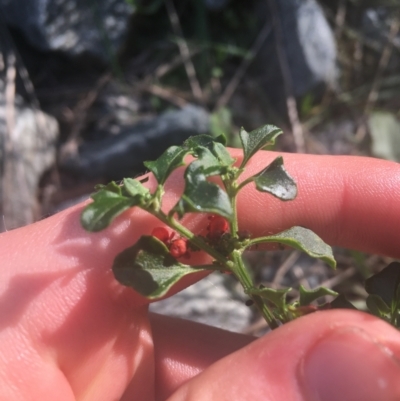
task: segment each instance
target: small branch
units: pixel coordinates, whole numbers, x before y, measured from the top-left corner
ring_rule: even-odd
[[[380,87],[382,82],[382,76],[387,67],[391,54],[392,54],[393,44],[395,38],[399,32],[400,26],[400,20],[397,14],[393,19],[390,26],[390,31],[387,40],[381,55],[375,76],[369,93],[366,102],[360,124],[359,125],[355,137],[357,141],[361,141],[365,137],[367,130],[367,126],[366,122],[368,115],[374,107],[378,98],[379,92]]]
[[[178,39],[177,43],[181,54],[188,77],[194,98],[200,103],[204,103],[203,93],[196,75],[196,72],[192,61],[190,57],[190,52],[187,43],[184,39],[183,33],[175,7],[172,0],[165,0],[166,7],[173,30]]]
[[[290,253],[290,254],[277,270],[274,277],[271,283],[275,286],[279,284],[281,282],[285,275],[293,266],[299,258],[300,256],[300,252],[295,250]]]
[[[160,79],[167,74],[182,64],[188,61],[190,61],[191,57],[201,52],[201,49],[196,49],[191,51],[185,58],[180,55],[176,57],[171,61],[165,64],[159,65],[161,66],[157,67],[153,75],[155,79]]]
[[[297,151],[300,153],[305,153],[305,142],[303,129],[298,114],[296,101],[294,95],[292,78],[284,48],[283,30],[279,19],[276,0],[267,0],[269,4],[272,16],[273,26],[275,37],[276,48],[279,62],[281,69],[285,89],[287,110]]]
[[[65,143],[60,150],[60,158],[61,160],[77,153],[77,140],[84,126],[88,110],[93,104],[97,98],[102,88],[109,82],[111,78],[111,74],[105,74],[97,81],[95,86],[81,99],[75,107],[73,113],[75,123],[72,128],[67,141]]]
[[[176,106],[181,108],[185,107],[188,103],[188,101],[183,98],[176,95],[170,90],[154,84],[150,84],[152,85],[144,86],[140,86],[139,89],[148,92],[165,100],[168,101]]]
[[[237,70],[222,94],[218,100],[214,110],[215,111],[226,106],[244,75],[246,71],[252,62],[259,51],[264,42],[270,33],[272,29],[271,25],[267,22],[263,27],[249,51],[248,51],[241,64]]]
[[[338,42],[341,36],[345,22],[347,8],[346,10],[346,0],[339,0],[337,11],[335,17],[335,38],[337,42]]]

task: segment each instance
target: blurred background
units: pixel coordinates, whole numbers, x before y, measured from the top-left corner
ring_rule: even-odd
[[[0,1],[0,233],[40,220],[88,197],[95,185],[144,172],[143,161],[156,158],[168,147],[196,134],[227,134],[230,147],[238,146],[238,132],[241,125],[248,131],[267,123],[278,125],[285,131],[276,144],[275,150],[320,154],[364,155],[400,161],[400,0],[5,0]],[[363,280],[390,262],[388,258],[335,248],[338,270],[332,272],[324,264],[293,251],[250,253],[247,261],[258,281],[276,288],[303,285],[307,288],[323,285],[344,293],[360,308],[366,307]],[[215,274],[195,286],[153,307],[157,311],[191,318],[231,330],[259,334],[266,330],[253,308],[244,305],[245,298],[229,276]],[[295,298],[298,294],[295,288],[290,295]]]

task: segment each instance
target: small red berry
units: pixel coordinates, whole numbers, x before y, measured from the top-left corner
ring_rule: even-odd
[[[180,238],[172,241],[169,249],[171,254],[174,258],[178,258],[187,255],[187,240],[182,238]]]
[[[171,238],[171,235],[167,229],[163,227],[155,227],[152,231],[151,235],[155,237],[165,244],[167,244]]]
[[[209,218],[210,221],[207,228],[209,232],[208,236],[209,238],[214,240],[218,239],[229,230],[229,225],[227,221],[227,220],[220,216],[215,215],[211,215]]]

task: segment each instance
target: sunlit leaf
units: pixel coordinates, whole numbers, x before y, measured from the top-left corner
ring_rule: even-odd
[[[226,166],[231,166],[235,161],[235,159],[231,157],[230,153],[228,151],[225,147],[225,146],[218,142],[214,142],[212,147],[212,151],[214,155],[218,158],[221,163]]]
[[[123,196],[118,193],[103,188],[92,196],[93,202],[85,207],[81,215],[81,224],[86,230],[94,232],[102,230],[108,226],[113,220],[117,216],[132,206],[139,204],[140,200],[139,197],[133,198]]]
[[[197,155],[198,159],[192,162],[187,168],[185,172],[185,179],[193,182],[200,181],[210,176],[224,174],[226,171],[226,166],[223,166],[218,159],[208,148],[201,146],[197,147]]]
[[[163,243],[153,236],[142,236],[136,244],[120,253],[114,260],[113,271],[115,277],[117,281],[124,285],[132,288],[140,294],[152,300],[162,297],[183,277],[200,271],[209,269],[213,270],[213,266],[200,266],[194,267],[180,263],[174,258],[170,254],[167,247]]]
[[[233,216],[233,211],[227,194],[217,185],[204,180],[202,180],[195,183],[186,183],[185,191],[181,198],[173,210],[178,213],[179,217],[188,212],[196,212],[217,214],[231,220]]]
[[[242,143],[244,153],[244,157],[242,162],[241,167],[244,167],[252,156],[259,150],[270,144],[274,144],[275,140],[282,132],[280,129],[275,126],[271,125],[264,125],[264,126],[252,131],[248,133],[242,128],[239,135]]]
[[[167,149],[157,160],[153,161],[148,161],[144,162],[145,167],[149,169],[153,173],[157,180],[160,185],[163,185],[171,173],[177,168],[184,165],[184,158],[187,154],[188,150],[182,147],[178,146],[172,146]]]
[[[297,186],[293,178],[288,174],[283,165],[283,160],[282,156],[279,156],[268,166],[254,177],[255,184],[257,189],[262,192],[267,192],[280,199],[285,201],[294,199],[297,195]]]
[[[268,300],[281,310],[283,310],[286,306],[286,302],[287,294],[292,290],[291,288],[281,289],[275,289],[269,288],[263,287],[265,288],[255,288],[250,290],[250,294],[258,295],[264,299]]]
[[[304,306],[308,305],[319,298],[320,298],[327,295],[336,296],[338,295],[338,293],[330,289],[324,287],[320,287],[312,290],[308,290],[300,284],[299,289],[300,295],[299,302],[300,306]]]
[[[122,189],[125,191],[128,196],[133,197],[145,197],[149,195],[149,190],[141,184],[141,182],[135,179],[129,178],[125,178],[123,181],[123,185]]]
[[[226,166],[222,166],[218,159],[212,153],[209,149],[202,146],[197,147],[198,155],[198,159],[192,162],[185,171],[185,187],[184,192],[181,198],[173,209],[181,217],[188,212],[197,212],[218,214],[231,220],[233,216],[233,212],[230,200],[226,192],[219,186],[211,182],[207,181],[206,177],[222,174],[226,171]]]
[[[275,242],[287,245],[300,250],[306,253],[311,257],[318,258],[324,261],[329,265],[334,268],[336,267],[336,262],[333,256],[331,247],[328,245],[318,236],[312,231],[302,227],[296,226],[277,234],[266,237],[262,237],[262,242]]]
[[[204,147],[211,149],[214,142],[218,142],[225,146],[226,142],[226,138],[223,136],[218,136],[217,138],[211,137],[213,136],[202,134],[204,135],[199,135],[193,136],[187,139],[184,143],[182,147],[188,149],[186,150],[195,151],[199,146]]]

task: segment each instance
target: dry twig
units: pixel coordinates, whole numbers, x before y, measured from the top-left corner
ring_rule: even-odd
[[[397,14],[392,20],[390,27],[390,31],[388,36],[387,41],[383,49],[375,75],[371,88],[367,98],[362,117],[356,133],[355,138],[357,141],[361,141],[365,137],[367,130],[367,126],[366,122],[368,115],[374,107],[378,98],[379,90],[381,86],[382,80],[382,76],[385,71],[391,56],[393,47],[393,43],[395,38],[399,32],[400,26],[400,19]]]
[[[253,45],[247,53],[242,62],[222,94],[218,100],[216,105],[214,109],[215,111],[221,108],[226,106],[244,75],[246,71],[255,57],[259,51],[262,45],[270,33],[272,29],[271,25],[267,22],[263,27],[256,39]]]
[[[292,78],[284,48],[285,48],[283,36],[283,29],[278,14],[276,0],[268,0],[272,16],[273,26],[275,37],[276,48],[279,62],[283,78],[286,97],[287,110],[297,151],[300,153],[305,153],[305,144],[303,128],[301,124],[297,110],[297,104],[294,95]]]
[[[77,139],[83,129],[88,110],[93,104],[97,98],[101,90],[110,80],[112,75],[108,73],[99,78],[95,86],[81,99],[75,107],[72,113],[75,122],[72,128],[68,139],[65,143],[60,150],[60,159],[66,158],[76,154],[77,150]]]
[[[192,61],[190,57],[190,52],[187,43],[184,39],[183,33],[175,7],[172,0],[165,0],[166,7],[173,30],[178,39],[177,43],[181,54],[188,77],[194,98],[202,104],[204,102],[203,93],[196,75],[196,72]]]

